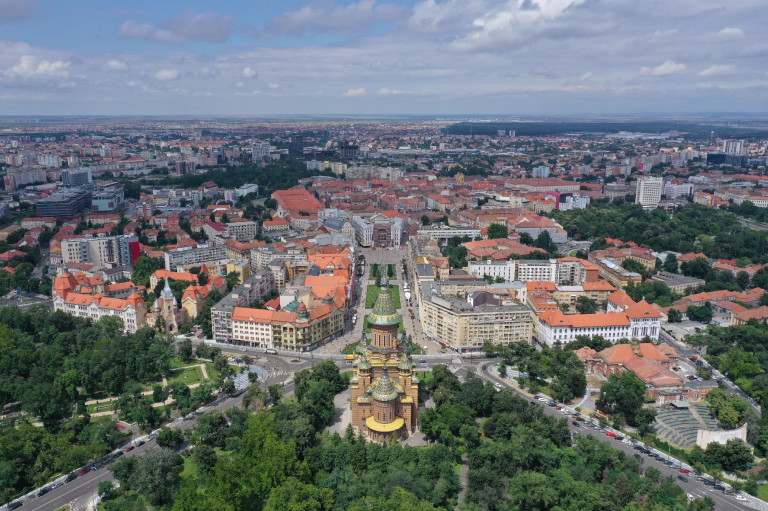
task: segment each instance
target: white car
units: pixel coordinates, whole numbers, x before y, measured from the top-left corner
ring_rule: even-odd
[[[735,498],[740,501],[747,501],[747,500],[744,496],[740,495],[737,495]]]
[[[549,401],[546,398],[540,397],[537,399],[539,402],[546,403]]]

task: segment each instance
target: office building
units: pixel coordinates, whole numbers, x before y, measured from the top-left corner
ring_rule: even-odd
[[[36,205],[39,216],[62,217],[72,217],[81,213],[90,207],[92,196],[90,192],[76,191],[61,191],[38,201]]]
[[[339,157],[344,160],[353,160],[357,159],[359,150],[359,146],[351,143],[347,141],[340,141],[338,144],[338,149]]]
[[[635,203],[643,206],[643,208],[655,208],[661,200],[662,189],[663,185],[663,178],[659,177],[640,177],[637,181],[636,186]]]
[[[290,139],[289,150],[289,157],[294,158],[303,158],[304,154],[304,135],[291,135]]]

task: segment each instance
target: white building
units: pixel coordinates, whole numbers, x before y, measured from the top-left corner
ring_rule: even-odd
[[[258,223],[245,219],[234,219],[225,225],[227,234],[240,242],[247,242],[254,239],[258,230]]]
[[[252,148],[252,161],[259,163],[270,160],[270,156],[271,148],[269,142],[258,141],[253,143]]]
[[[515,260],[497,262],[495,261],[470,261],[468,264],[468,271],[470,275],[483,277],[487,275],[494,278],[501,277],[507,282],[515,281],[516,275],[516,262]]]
[[[596,314],[579,314],[565,315],[558,309],[544,312],[538,316],[538,325],[537,330],[538,340],[548,346],[553,346],[557,343],[565,344],[576,340],[578,336],[584,335],[590,337],[598,335],[615,344],[622,339],[641,340],[647,337],[654,341],[658,340],[661,327],[662,315],[645,301],[641,301],[620,312],[611,312]]]
[[[517,270],[516,280],[525,282],[530,281],[543,281],[556,282],[557,274],[557,259],[549,259],[547,260],[520,260],[516,261]]]
[[[743,141],[734,139],[728,139],[723,141],[722,151],[727,154],[734,155],[743,155]]]
[[[120,235],[116,236],[90,237],[61,240],[62,259],[64,263],[79,263],[92,262],[103,267],[128,265],[132,264],[131,253],[131,244],[138,243],[138,237],[130,235]]]
[[[548,178],[550,174],[550,169],[547,165],[538,166],[533,168],[532,173],[532,178]]]
[[[636,190],[636,194],[635,203],[641,205],[645,208],[655,208],[661,200],[663,181],[662,177],[641,177],[637,179]]]

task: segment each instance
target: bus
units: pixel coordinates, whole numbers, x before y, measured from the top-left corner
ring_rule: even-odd
[[[277,354],[277,350],[275,349],[270,348],[265,350],[265,353],[275,355]]]

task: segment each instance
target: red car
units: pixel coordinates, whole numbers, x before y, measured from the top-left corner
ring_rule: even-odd
[[[679,469],[680,473],[687,474],[691,473],[691,470],[686,469],[684,468]]]
[[[616,434],[612,432],[607,432],[606,435],[610,437],[616,437]]]
[[[128,446],[124,451],[125,453],[126,451],[126,453],[131,451],[135,449],[135,446],[131,445],[132,446]]]
[[[91,471],[90,467],[87,467],[78,473],[79,476],[82,476],[90,472]]]

